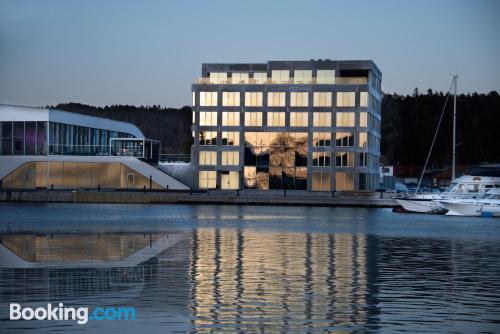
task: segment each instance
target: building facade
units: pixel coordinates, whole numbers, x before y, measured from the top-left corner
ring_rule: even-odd
[[[193,133],[192,160],[197,178],[197,187],[203,189],[278,189],[320,191],[372,190],[377,187],[379,180],[381,102],[381,72],[373,61],[349,61],[312,60],[308,61],[271,61],[259,64],[203,64],[201,77],[192,85]]]
[[[4,105],[0,105],[0,187],[12,189],[57,188],[83,188],[87,189],[102,188],[123,188],[180,189],[185,190],[190,189],[184,184],[155,168],[160,149],[158,141],[145,138],[144,134],[134,125],[129,123],[46,108],[35,108]]]

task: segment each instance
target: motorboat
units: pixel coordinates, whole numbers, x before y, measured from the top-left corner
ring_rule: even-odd
[[[465,175],[455,179],[448,188],[447,190],[441,193],[420,193],[409,195],[407,194],[400,198],[394,198],[406,211],[422,213],[445,213],[446,208],[441,204],[441,200],[451,200],[472,199],[481,196],[490,190],[500,187],[500,177]]]
[[[465,216],[477,216],[500,217],[500,188],[497,187],[490,190],[478,198],[456,199],[449,199],[435,200],[443,207],[447,210],[446,215]]]

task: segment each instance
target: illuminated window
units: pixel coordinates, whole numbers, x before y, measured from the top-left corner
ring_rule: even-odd
[[[245,92],[245,106],[252,107],[259,107],[263,105],[263,101],[262,103],[263,97],[263,93],[261,92]]]
[[[209,73],[209,82],[212,84],[222,84],[227,82],[227,73],[223,72],[211,72],[213,73]]]
[[[354,136],[352,132],[337,132],[336,135],[336,146],[339,147],[345,147],[354,146]]]
[[[217,92],[200,92],[200,106],[217,106]]]
[[[247,73],[232,73],[232,84],[248,84],[249,82],[249,74]]]
[[[318,147],[330,146],[331,140],[331,133],[329,132],[314,132],[313,135],[313,146]]]
[[[222,157],[222,165],[239,165],[239,151],[223,151],[222,154],[221,159]]]
[[[200,131],[199,140],[199,144],[202,145],[217,145],[216,140],[217,136],[217,132],[215,131]]]
[[[336,166],[339,167],[353,167],[354,165],[354,153],[352,152],[336,152]]]
[[[239,126],[240,124],[240,113],[238,112],[223,112],[222,115],[222,125],[225,126]]]
[[[361,92],[360,95],[360,107],[367,107],[368,105],[368,92]]]
[[[312,81],[312,71],[310,70],[295,70],[294,73],[294,83],[298,84],[302,84],[311,83]]]
[[[336,122],[336,126],[339,127],[351,127],[355,126],[355,113],[353,112],[337,112],[336,116],[337,116]]]
[[[331,127],[331,113],[329,112],[314,112],[313,115],[313,126],[316,127]]]
[[[192,106],[195,106],[196,105],[195,100],[195,92],[192,92]]]
[[[267,73],[265,72],[254,72],[253,77],[253,81],[254,79],[255,84],[265,84],[267,81]]]
[[[331,158],[331,154],[328,152],[313,152],[313,160],[312,162],[313,166],[322,167],[327,167],[331,165],[331,161],[330,163]]]
[[[217,112],[206,112],[202,111],[199,113],[200,121],[200,126],[213,126],[217,125]]]
[[[365,132],[360,132],[359,135],[359,146],[362,147],[367,147],[367,133]]]
[[[239,172],[237,171],[222,171],[221,174],[221,189],[239,189]]]
[[[335,71],[333,70],[317,70],[316,82],[319,84],[334,84],[335,82]]]
[[[355,92],[337,92],[337,102],[336,106],[339,107],[355,107]]]
[[[196,115],[195,111],[192,111],[192,124],[196,124]]]
[[[279,84],[284,83],[288,83],[289,81],[289,71],[287,70],[272,70],[272,80],[271,78],[272,83],[277,83]]]
[[[331,107],[332,105],[332,93],[330,92],[314,92],[313,99],[313,106],[316,107]]]
[[[290,115],[290,126],[293,127],[307,127],[308,125],[308,113],[306,112],[291,112]]]
[[[290,101],[290,106],[293,107],[307,107],[308,105],[308,93],[306,92],[292,92],[290,95],[291,100]]]
[[[335,175],[335,179],[336,191],[343,191],[354,190],[354,177],[353,173],[341,172],[336,172]]]
[[[216,171],[199,171],[199,188],[204,189],[215,189],[216,187]]]
[[[245,112],[245,126],[262,126],[262,112]]]
[[[222,145],[227,146],[239,146],[240,142],[240,136],[239,132],[222,132]]]
[[[364,152],[360,152],[362,153],[359,153],[359,166],[364,167],[366,167],[368,164],[368,153]]]
[[[268,112],[267,115],[267,126],[285,126],[285,113],[283,112]]]
[[[330,191],[331,189],[331,174],[328,172],[313,172],[312,175],[312,190],[315,191]]]
[[[239,106],[240,104],[240,93],[238,92],[224,92],[222,93],[223,99],[222,105],[225,106]]]
[[[366,112],[360,112],[360,127],[367,127],[368,119],[368,113]]]
[[[217,152],[215,151],[200,151],[199,154],[199,165],[216,165],[217,163]]]
[[[285,105],[285,92],[268,92],[267,97],[267,105],[271,107],[284,107]]]

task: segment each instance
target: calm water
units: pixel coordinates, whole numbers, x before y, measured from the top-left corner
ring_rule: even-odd
[[[402,332],[455,333],[500,332],[500,219],[397,214],[385,209],[236,206],[30,204],[0,204],[0,333],[53,333],[74,329],[81,332],[120,333],[215,332],[298,332],[381,333]],[[90,321],[85,325],[77,325],[72,321],[8,321],[9,302],[30,306],[61,302],[71,306],[134,306],[138,319],[130,321]]]

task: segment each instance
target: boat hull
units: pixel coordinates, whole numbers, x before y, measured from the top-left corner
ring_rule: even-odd
[[[445,215],[460,216],[479,216],[496,217],[500,217],[500,206],[493,206],[480,204],[466,203],[461,203],[441,201],[441,205],[449,211]]]
[[[396,199],[399,205],[401,205],[406,211],[420,213],[438,213],[442,212],[443,208],[439,202],[434,201],[430,199]]]

